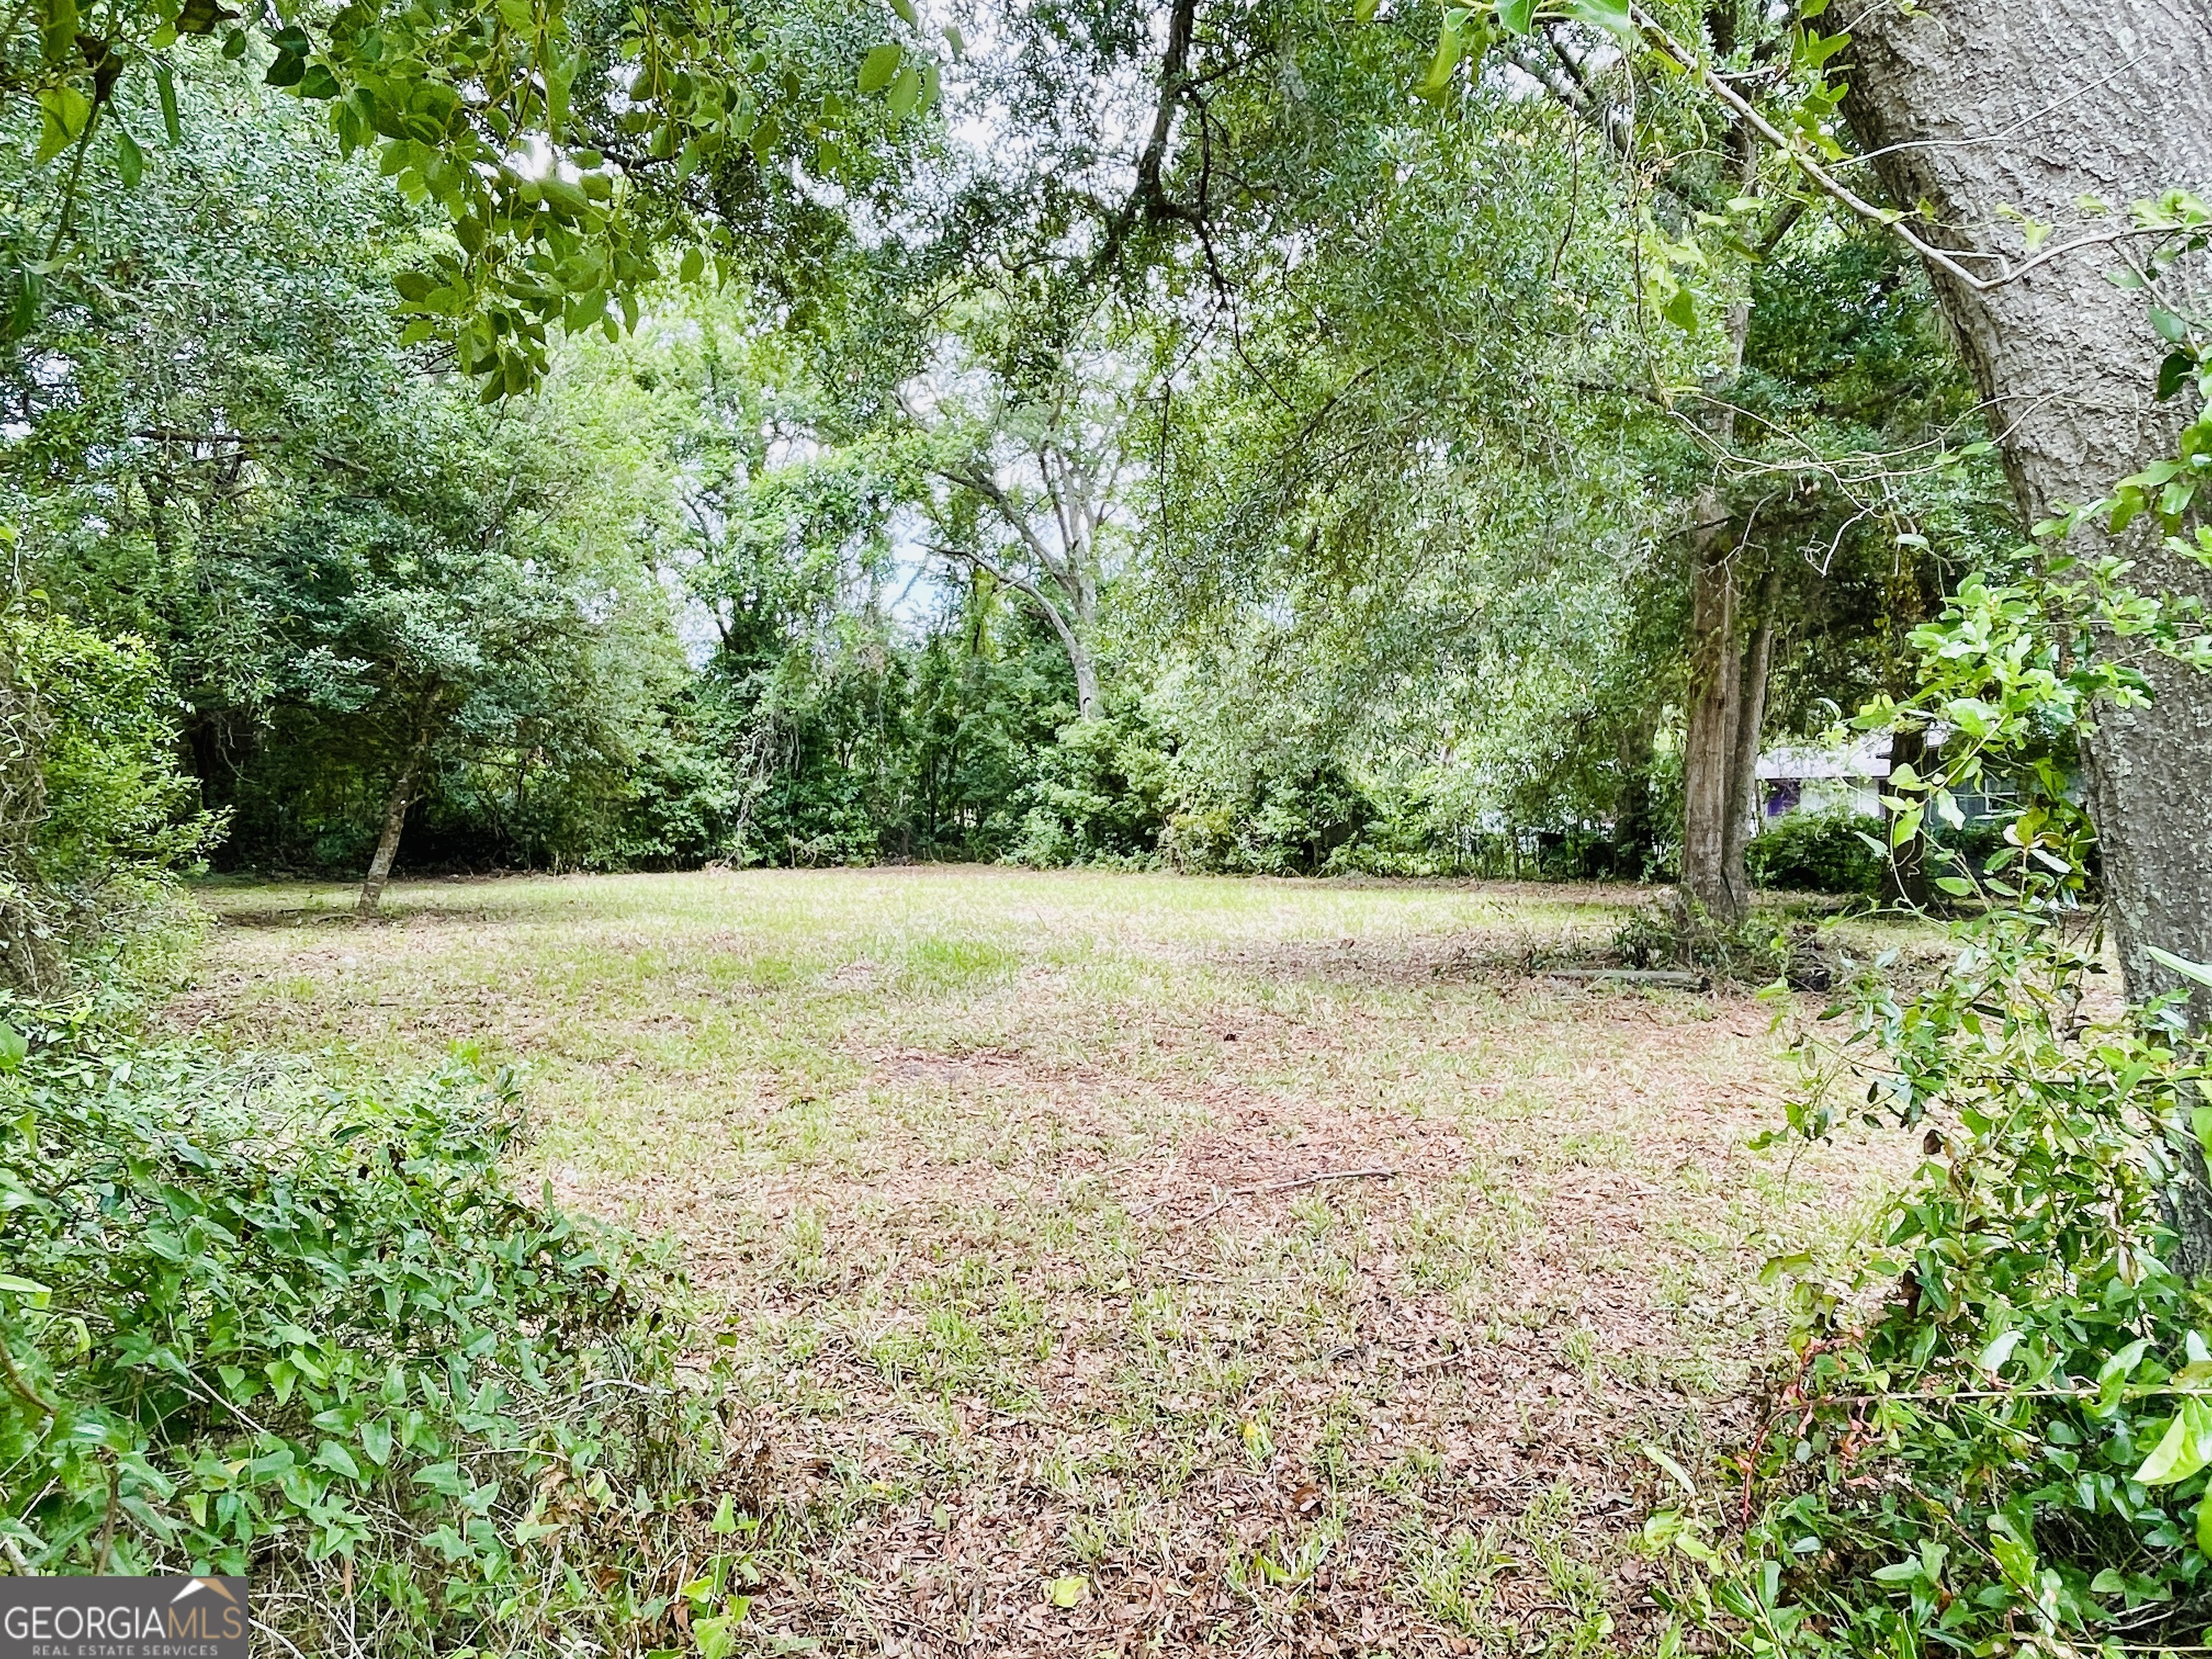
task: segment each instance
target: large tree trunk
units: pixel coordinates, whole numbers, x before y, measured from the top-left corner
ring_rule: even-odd
[[[415,739],[388,794],[380,835],[357,901],[356,917],[366,920],[375,916],[392,867],[415,783],[432,735],[427,725]]]
[[[2212,8],[2200,0],[1937,0],[1909,12],[1878,0],[1849,21],[1854,40],[1845,112],[1893,201],[1933,210],[1926,234],[1984,278],[2023,252],[2023,219],[2048,228],[2049,246],[2112,228],[2131,203],[2175,187],[2212,188]],[[2153,401],[2154,370],[2163,352],[2142,297],[2107,280],[2124,255],[2110,241],[2067,252],[2016,280],[1980,291],[1935,269],[1930,276],[1983,392],[2021,512],[2032,523],[2060,505],[2087,502],[2169,448],[2185,410]],[[2140,1000],[2177,982],[2148,952],[2152,945],[2202,962],[2212,955],[2212,678],[2155,659],[2146,668],[2155,699],[2148,708],[2102,713],[2087,744],[2091,805],[2128,992]],[[2200,1155],[2183,1148],[2191,1176],[2168,1189],[2166,1209],[2180,1236],[2173,1265],[2191,1275],[2212,1270],[2212,1200]],[[2130,538],[2139,587],[2206,593],[2207,574],[2142,534]],[[2212,992],[2197,991],[2191,1011],[2199,1025],[2212,1022]],[[2113,210],[2092,217],[2079,205],[2087,197]]]
[[[2199,0],[1942,0],[1910,13],[1879,0],[1850,21],[1854,40],[1845,112],[1893,202],[1933,208],[1928,238],[1960,255],[2022,257],[2022,217],[2051,228],[2046,246],[2112,228],[2131,203],[2175,187],[2212,188],[2212,9]],[[2152,330],[2143,296],[2116,287],[2107,275],[2124,262],[2121,246],[2107,241],[2063,255],[2014,282],[1978,292],[1936,270],[1930,275],[1983,392],[2018,504],[2028,521],[2095,497],[2168,447],[2184,411],[2152,400],[2155,367],[2166,348]],[[2091,798],[2128,990],[2141,998],[2177,983],[2145,951],[2152,945],[2202,962],[2212,954],[2212,678],[2157,660],[2148,668],[2156,699],[2148,709],[2105,712],[2089,744]],[[2130,540],[2139,586],[2206,592],[2205,572],[2165,552],[2150,535]],[[1995,257],[1962,258],[1978,275],[1996,275]],[[2084,196],[2109,204],[2112,215],[2085,216]],[[2193,1006],[2200,1023],[2212,1018],[2212,991]]]

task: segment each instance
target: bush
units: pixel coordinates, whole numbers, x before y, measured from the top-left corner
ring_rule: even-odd
[[[177,945],[195,933],[197,919],[175,888],[174,874],[192,866],[222,826],[218,817],[198,811],[198,787],[178,768],[176,717],[182,708],[148,647],[135,638],[101,639],[32,599],[0,609],[0,983],[35,994],[60,994],[74,979],[125,991],[173,963]]]
[[[1751,840],[1746,850],[1746,866],[1753,883],[1760,888],[1875,896],[1881,892],[1887,863],[1863,837],[1870,833],[1879,837],[1881,822],[1844,809],[1818,812],[1794,812],[1765,827]]]
[[[20,1572],[246,1572],[295,1651],[337,1652],[359,1632],[382,1654],[550,1649],[634,1650],[670,1624],[674,1571],[706,1513],[690,1499],[718,1467],[719,1433],[708,1397],[678,1382],[681,1281],[632,1243],[514,1192],[497,1168],[520,1124],[513,1085],[460,1058],[416,1085],[389,1093],[331,1091],[295,1072],[33,1023],[32,1042],[0,1031],[0,1205],[7,1241],[0,1320],[0,1547]]]
[[[2147,687],[2138,671],[2086,642],[2131,635],[2212,665],[2158,605],[2118,586],[2124,564],[2029,559],[2022,586],[1969,580],[1940,622],[1915,630],[1924,684],[1904,710],[1879,700],[1858,717],[1863,730],[1948,715],[1973,720],[1975,738],[1931,775],[1896,780],[1905,832],[2001,770],[2018,803],[2000,848],[1978,863],[1938,843],[1929,857],[1934,888],[1973,904],[1948,972],[1910,992],[1893,983],[1887,958],[1865,967],[1824,1017],[1850,1022],[1840,1041],[1800,1043],[1812,1085],[1789,1106],[1790,1133],[1819,1139],[1847,1109],[1917,1136],[1924,1159],[1910,1183],[1875,1215],[1865,1255],[1831,1279],[1806,1255],[1777,1257],[1769,1273],[1796,1280],[1792,1351],[1723,1516],[1678,1508],[1653,1515],[1646,1539],[1682,1550],[1700,1569],[1677,1579],[1672,1603],[1747,1655],[1846,1656],[2154,1651],[2196,1646],[2212,1614],[2212,1250],[2206,1155],[2212,1140],[2212,1047],[2189,1024],[2183,990],[2124,1008],[2106,992],[2105,938],[2087,908],[2094,837],[2047,733],[2082,726],[2100,704],[2141,702]],[[2212,985],[2212,969],[2160,955],[2186,991]],[[1716,1540],[1745,1523],[1741,1555]],[[1847,1104],[1832,1086],[1845,1078],[1864,1089]]]

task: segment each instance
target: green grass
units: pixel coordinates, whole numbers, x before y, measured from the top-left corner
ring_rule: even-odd
[[[1745,998],[1588,990],[1521,975],[1530,951],[1608,938],[1632,893],[1593,890],[1315,883],[933,868],[399,884],[382,925],[356,928],[339,889],[211,888],[223,920],[202,981],[170,1013],[229,1042],[313,1052],[339,1073],[424,1064],[457,1040],[525,1069],[542,1173],[568,1201],[676,1239],[720,1316],[698,1340],[733,1357],[742,1399],[733,1437],[770,1459],[750,1643],[819,1639],[830,1652],[1258,1651],[1602,1651],[1648,1638],[1639,1565],[1624,1542],[1659,1477],[1645,1442],[1700,1468],[1747,1423],[1744,1390],[1773,1328],[1755,1270],[1770,1242],[1832,1239],[1910,1150],[1871,1142],[1784,1161],[1745,1150],[1787,1083],[1766,1008]],[[1053,1606],[1050,1584],[1080,1577],[1075,1606]]]

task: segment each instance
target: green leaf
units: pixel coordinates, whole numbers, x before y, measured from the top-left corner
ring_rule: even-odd
[[[2149,319],[2155,331],[2170,343],[2179,344],[2187,339],[2188,325],[2182,318],[2164,309],[2154,307],[2149,312]]]
[[[897,74],[905,57],[904,48],[896,43],[885,43],[872,49],[863,61],[858,78],[858,88],[863,94],[873,94],[890,85]]]
[[[393,1438],[392,1425],[387,1419],[377,1419],[364,1423],[360,1430],[363,1451],[372,1462],[382,1468],[388,1462]]]
[[[313,1462],[356,1481],[362,1478],[360,1468],[348,1450],[334,1440],[325,1439],[321,1442]]]
[[[44,118],[41,138],[35,161],[41,166],[70,147],[83,134],[94,114],[91,100],[73,85],[64,82],[43,88],[37,96]]]
[[[1417,90],[1419,96],[1431,100],[1440,97],[1449,83],[1454,71],[1465,50],[1465,39],[1458,28],[1448,21],[1440,32],[1435,52],[1426,74]]]
[[[1570,0],[1567,8],[1570,17],[1588,26],[1601,29],[1626,40],[1633,34],[1633,27],[1627,0]]]
[[[2038,1561],[2037,1553],[2032,1546],[2021,1540],[1993,1533],[1990,1547],[1992,1553],[2007,1577],[2018,1588],[2032,1594],[2034,1589]]]
[[[886,99],[886,108],[895,119],[903,119],[913,111],[922,88],[922,76],[911,64],[901,70]]]
[[[1054,1579],[1048,1587],[1048,1597],[1052,1607],[1063,1609],[1074,1607],[1087,1599],[1091,1590],[1089,1579],[1082,1574],[1065,1576]]]
[[[166,136],[172,147],[181,145],[184,138],[173,71],[167,64],[156,64],[155,73]]]
[[[2176,395],[2188,381],[2197,368],[2197,361],[2191,354],[2185,350],[2171,352],[2161,362],[2157,377],[2155,397],[2160,401],[2166,401]]]
[[[1497,14],[1499,25],[1505,32],[1514,34],[1526,34],[1531,31],[1534,19],[1534,0],[1499,0]]]
[[[2002,1333],[1988,1344],[1976,1360],[1977,1368],[1993,1376],[1997,1374],[2026,1334],[2021,1330],[2014,1329]]]
[[[685,251],[679,265],[679,279],[686,284],[698,282],[704,270],[705,261],[702,251],[696,246]]]
[[[128,131],[118,123],[116,126],[117,170],[118,178],[126,188],[136,189],[143,178],[145,159],[143,151]]]
[[[920,21],[917,11],[911,0],[890,0],[893,9],[902,20],[911,27],[920,27]]]
[[[2203,986],[2212,987],[2212,967],[2179,957],[2157,947],[2145,945],[2146,953],[2163,966],[2189,980]]]
[[[2200,1443],[2211,1437],[2199,1433],[2199,1428],[2212,1429],[2212,1415],[2201,1401],[2190,1400],[2175,1413],[2164,1436],[2132,1477],[2145,1486],[2171,1484],[2188,1478],[2204,1468],[2212,1444]]]
[[[1698,1495],[1694,1484],[1679,1463],[1663,1450],[1647,1443],[1642,1448],[1645,1455],[1673,1478],[1688,1497],[1694,1500]]]
[[[28,1054],[28,1042],[24,1035],[10,1024],[0,1022],[0,1073],[12,1073],[18,1071]]]

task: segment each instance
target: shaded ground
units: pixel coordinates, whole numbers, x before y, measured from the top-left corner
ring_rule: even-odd
[[[678,1239],[740,1378],[764,1519],[745,1650],[937,1654],[1596,1652],[1643,1646],[1651,1615],[1631,1534],[1662,1476],[1644,1444],[1700,1470],[1746,1431],[1746,1388],[1772,1328],[1756,1268],[1771,1245],[1830,1238],[1911,1152],[1872,1141],[1784,1161],[1744,1144],[1776,1121],[1786,1075],[1767,1008],[1748,998],[1579,988],[1513,972],[1530,950],[1609,937],[1629,890],[1306,883],[929,869],[400,884],[386,924],[356,929],[335,890],[212,889],[220,927],[203,981],[169,1016],[239,1042],[329,1050],[329,1065],[431,1060],[452,1040],[526,1066],[542,1168],[569,1202]]]

